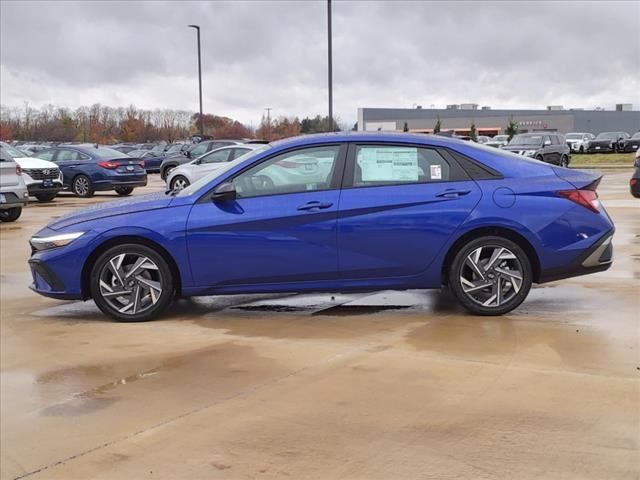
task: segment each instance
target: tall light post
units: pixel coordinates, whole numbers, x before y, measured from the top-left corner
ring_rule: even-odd
[[[201,63],[201,57],[200,34],[200,27],[197,25],[188,25],[188,27],[196,29],[197,33],[197,40],[198,62],[199,91],[199,132],[202,139],[204,134],[203,129],[203,118],[202,95],[202,86]]]
[[[332,103],[333,99],[332,72],[332,23],[331,4],[331,0],[327,0],[328,41],[328,105],[329,127],[329,131],[334,131],[333,122],[333,107]]]

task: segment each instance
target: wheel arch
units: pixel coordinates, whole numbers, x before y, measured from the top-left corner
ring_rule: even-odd
[[[457,252],[466,244],[473,239],[484,236],[500,236],[508,239],[512,241],[522,248],[530,261],[533,272],[533,281],[537,283],[540,277],[541,266],[539,258],[534,248],[528,240],[519,233],[510,228],[499,226],[494,226],[490,227],[484,227],[476,228],[465,233],[458,238],[449,248],[442,264],[441,277],[442,284],[447,284],[448,280],[447,275],[452,262]]]
[[[175,281],[176,296],[180,297],[182,289],[182,278],[179,269],[175,260],[167,250],[163,246],[156,242],[145,237],[134,235],[122,235],[107,239],[96,247],[87,258],[83,266],[81,277],[81,294],[83,299],[87,299],[91,297],[90,292],[90,279],[91,271],[96,261],[104,252],[113,247],[125,243],[130,243],[142,245],[153,249],[159,253],[167,262]]]

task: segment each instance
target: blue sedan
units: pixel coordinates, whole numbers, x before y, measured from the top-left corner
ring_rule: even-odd
[[[156,153],[152,150],[135,150],[127,152],[130,157],[139,159],[144,161],[144,167],[147,173],[156,173],[160,172],[160,167],[165,158],[165,155]]]
[[[559,167],[469,142],[429,135],[352,133],[298,137],[266,145],[230,163],[175,194],[154,194],[116,203],[104,204],[55,220],[31,238],[33,291],[58,299],[93,299],[102,311],[120,321],[138,321],[156,318],[175,297],[275,292],[368,291],[387,289],[436,289],[446,285],[465,308],[477,315],[507,314],[523,302],[533,284],[606,270],[612,263],[613,224],[597,197],[598,174]]]
[[[92,197],[96,191],[115,190],[118,195],[123,196],[131,194],[135,187],[146,186],[147,178],[143,160],[135,159],[124,153],[105,147],[86,145],[68,145],[43,150],[36,153],[32,156],[57,163],[62,172],[64,187],[72,191],[77,197]]]

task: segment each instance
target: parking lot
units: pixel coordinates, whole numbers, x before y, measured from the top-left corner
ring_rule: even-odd
[[[640,204],[627,192],[630,172],[606,174],[598,191],[616,225],[614,266],[606,272],[535,287],[522,307],[503,317],[475,317],[467,314],[444,293],[431,291],[385,292],[374,294],[263,295],[185,299],[175,304],[161,321],[133,324],[113,323],[90,302],[65,303],[41,297],[29,291],[28,238],[53,217],[93,203],[116,199],[114,192],[101,193],[88,200],[63,194],[50,204],[31,204],[16,223],[0,225],[1,257],[1,478],[293,478],[387,479],[391,478],[638,479],[640,472]],[[155,174],[148,185],[133,195],[164,189]]]

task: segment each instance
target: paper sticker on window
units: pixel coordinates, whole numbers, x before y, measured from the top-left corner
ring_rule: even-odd
[[[441,165],[431,165],[430,168],[430,178],[433,180],[441,180],[442,178],[442,170]]]
[[[358,153],[357,162],[361,169],[361,180],[365,182],[413,181],[418,181],[419,177],[419,172],[417,158],[417,149],[404,147],[361,147]]]

